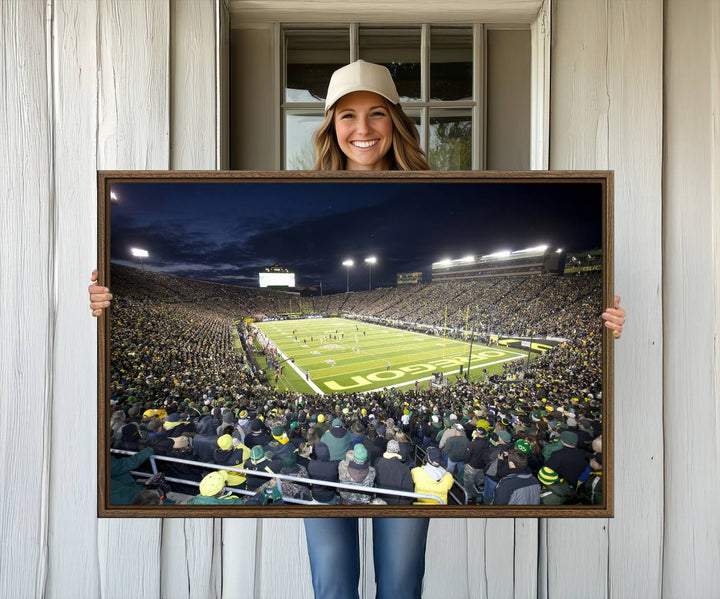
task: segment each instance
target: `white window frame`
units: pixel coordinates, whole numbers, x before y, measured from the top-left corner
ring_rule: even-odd
[[[549,166],[550,82],[551,0],[539,0],[535,6],[528,5],[528,12],[517,19],[518,13],[507,19],[529,25],[531,33],[531,129],[530,168],[547,170]],[[326,6],[314,13],[308,9],[301,14],[296,11],[297,5],[287,6],[276,0],[260,2],[250,11],[248,5],[237,0],[229,0],[231,23],[272,23],[273,33],[273,60],[276,72],[273,102],[276,130],[271,132],[276,140],[274,155],[275,168],[281,169],[284,164],[284,122],[282,105],[284,101],[282,79],[283,75],[282,34],[280,22],[286,23],[288,27],[298,27],[306,24],[305,19],[316,21],[323,19],[329,27],[332,23],[339,25],[347,24],[330,7],[345,14],[352,11],[352,2],[342,5],[342,11],[339,3]],[[468,0],[467,12],[477,12],[476,17],[492,14],[493,20],[500,21],[499,15],[516,7],[499,3],[485,15],[474,1]],[[444,24],[430,4],[420,4],[416,13],[423,21]],[[474,136],[485,132],[485,108],[478,104],[473,115]],[[485,82],[483,77],[477,77],[473,84],[475,98],[485,98]],[[473,168],[478,168],[486,162],[483,154],[474,152]],[[484,148],[484,139],[473,139],[473,147]],[[474,44],[474,48],[484,48],[484,44]],[[382,2],[378,2],[377,10],[383,9]],[[477,57],[477,49],[474,58],[485,60],[485,56]],[[449,14],[444,7],[440,13]],[[351,43],[351,52],[356,45]]]

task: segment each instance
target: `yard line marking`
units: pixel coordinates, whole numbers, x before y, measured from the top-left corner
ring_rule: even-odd
[[[292,362],[278,347],[278,354],[289,364],[292,369],[296,371],[301,378],[303,380],[317,393],[321,396],[325,394],[312,380],[305,377],[305,373],[300,370],[294,362]]]
[[[364,334],[358,341],[362,341],[356,351],[348,351],[341,354],[334,352],[331,357],[336,358],[336,366],[331,368],[318,358],[329,356],[330,352],[322,351],[320,356],[314,351],[306,351],[319,345],[316,341],[312,345],[302,344],[304,351],[297,347],[299,340],[294,341],[295,348],[289,347],[299,361],[312,360],[309,364],[303,363],[301,368],[290,361],[291,366],[299,375],[302,380],[305,376],[304,371],[309,370],[315,373],[311,381],[306,381],[317,393],[324,394],[313,381],[322,384],[327,380],[354,373],[363,373],[374,369],[383,370],[388,362],[392,363],[393,368],[414,364],[419,360],[439,359],[434,353],[438,351],[437,346],[444,346],[446,358],[463,358],[467,352],[469,343],[462,340],[443,338],[371,323],[362,323],[369,334],[366,338]],[[481,350],[488,349],[503,353],[506,357],[490,363],[477,364],[474,368],[478,368],[515,360],[520,357],[525,358],[526,353],[506,347],[493,347],[477,343],[473,349]],[[348,331],[349,337],[353,335],[352,325],[355,321],[345,318],[338,318],[336,324],[326,321],[317,323],[324,328],[329,325],[343,333]],[[284,338],[282,327],[271,325],[265,330],[272,333],[270,340],[277,334]],[[328,331],[319,331],[313,327],[309,327],[303,331],[302,337],[315,336]],[[393,332],[392,337],[407,339],[404,343],[379,336]],[[413,384],[415,379],[405,382],[389,386],[400,388]],[[338,339],[335,343],[343,346],[351,340]],[[460,371],[456,370],[444,373],[451,375]],[[357,357],[361,360],[360,364],[353,363]],[[302,323],[304,329],[310,323],[306,321]],[[411,359],[407,359],[407,353],[414,354]],[[431,376],[416,380],[429,380]]]
[[[400,383],[396,385],[388,386],[366,391],[358,391],[358,393],[374,393],[379,392],[387,388],[399,388],[410,385],[414,385],[414,380],[404,383]],[[513,360],[516,358],[507,358],[493,362],[479,365],[465,370],[471,370],[474,368],[483,368],[497,364]],[[444,373],[445,376],[459,373],[459,369],[446,373]],[[429,380],[433,378],[432,376],[423,378],[415,379],[415,380],[422,381]]]

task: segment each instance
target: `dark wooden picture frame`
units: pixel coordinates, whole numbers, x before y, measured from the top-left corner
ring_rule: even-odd
[[[257,210],[258,191],[271,190],[263,204],[269,212],[277,204],[279,213],[282,207],[302,202],[303,196],[331,191],[341,207],[345,197],[359,192],[374,196],[367,208],[387,208],[387,231],[377,218],[372,221],[376,229],[368,234],[370,250],[382,242],[377,238],[402,240],[406,230],[415,226],[417,249],[422,248],[424,238],[454,237],[454,231],[466,228],[470,219],[463,208],[486,202],[482,218],[474,217],[479,237],[488,239],[498,232],[520,229],[526,236],[538,223],[551,223],[555,233],[580,225],[590,231],[588,243],[576,242],[574,248],[561,248],[555,239],[547,239],[551,247],[534,256],[533,267],[558,274],[587,271],[583,276],[598,283],[593,288],[601,287],[601,292],[593,292],[590,314],[590,327],[601,339],[601,366],[602,396],[565,398],[554,407],[588,404],[577,412],[601,412],[602,447],[602,502],[597,505],[402,505],[153,505],[113,505],[110,500],[111,471],[110,422],[120,387],[126,400],[133,387],[117,373],[111,387],[112,355],[111,344],[116,343],[111,325],[113,306],[99,318],[98,339],[98,514],[102,517],[452,517],[613,517],[613,336],[602,325],[600,314],[602,307],[612,306],[613,289],[613,173],[608,171],[455,172],[332,172],[114,171],[98,171],[98,247],[99,283],[110,287],[115,295],[115,304],[123,300],[111,277],[111,237],[121,225],[111,218],[111,212],[122,206],[122,198],[113,198],[114,189],[135,185],[170,186],[230,186],[237,199],[237,212],[225,214],[226,232],[205,235],[209,242],[242,235],[244,227],[267,242],[280,229],[290,232],[293,239],[311,238],[320,244],[327,242],[326,250],[332,261],[340,255],[329,244],[337,242],[343,235],[327,235],[327,228],[312,229],[313,222],[331,225],[335,207],[322,214],[320,208],[305,224],[289,221],[268,232],[267,223],[253,228],[242,201],[253,202],[253,210]],[[516,348],[527,353],[529,366],[531,354],[541,356],[544,350],[551,350],[549,340],[545,346],[531,335],[502,335],[501,324],[494,327],[486,322],[483,326],[488,336],[482,337],[475,325],[455,326],[456,335],[494,341],[495,347]],[[441,281],[443,277],[510,277],[513,266],[503,263],[503,268],[485,264],[491,257],[483,251],[474,253],[474,260],[464,259],[476,269],[472,274],[462,264],[463,258],[433,263],[431,275]],[[498,384],[511,388],[516,407],[505,409],[497,402],[499,411],[512,418],[520,414],[547,419],[544,403],[527,381],[513,377],[509,374]],[[182,222],[189,226],[202,215],[213,211],[214,193],[206,193],[195,202],[196,213],[187,208],[192,202],[183,202],[181,211],[174,211],[165,186],[162,204],[154,207],[156,217],[164,209],[171,224],[181,223],[174,232],[179,235],[185,233]],[[435,212],[421,220],[409,217],[408,223],[397,215],[407,214],[408,202],[426,193],[435,196]],[[163,227],[142,218],[122,220],[123,231],[132,231],[133,226],[148,239]],[[348,295],[350,270],[336,264],[343,285],[335,283],[336,292]],[[373,375],[379,387],[399,376],[388,360],[386,376],[379,372]],[[555,335],[559,348],[572,342],[582,346],[583,338],[571,336],[573,330],[567,329],[568,335]],[[219,260],[218,247],[208,247],[203,269]],[[450,328],[446,320],[441,327],[436,324],[425,327],[436,334],[442,331],[444,344]],[[586,252],[587,261],[577,261],[580,250],[599,250],[590,255]],[[195,230],[192,234],[197,246],[204,235]],[[552,399],[553,391],[534,383]],[[438,393],[450,393],[436,380]],[[582,207],[572,216],[567,216],[573,206]],[[298,322],[306,320],[307,315],[300,310]],[[525,299],[523,304],[528,313],[531,299]],[[418,373],[410,366],[401,372]],[[602,270],[601,283],[597,281],[597,270]],[[373,273],[371,265],[369,271],[371,289]],[[536,311],[541,296],[534,298]],[[472,345],[468,343],[470,356],[474,356]],[[393,212],[393,201],[401,207]],[[357,211],[354,218],[369,212]],[[291,298],[289,312],[295,310]],[[328,365],[334,367],[336,363],[330,358]],[[410,284],[416,284],[413,271]],[[259,261],[267,260],[267,256],[258,256]],[[239,321],[248,314],[237,314]],[[582,217],[585,209],[591,217]],[[440,218],[450,212],[452,218]],[[537,233],[552,235],[549,230]],[[550,377],[542,383],[552,384]],[[336,382],[336,389],[344,387]],[[148,199],[145,208],[153,201]]]

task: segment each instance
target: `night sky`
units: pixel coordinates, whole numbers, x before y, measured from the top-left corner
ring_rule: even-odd
[[[423,280],[429,281],[432,262],[546,244],[568,251],[601,247],[602,192],[600,183],[412,183],[407,181],[380,183],[352,182],[154,183],[144,182],[112,183],[112,191],[117,197],[111,208],[111,262],[138,267],[140,260],[129,255],[131,246],[147,250],[151,256],[143,261],[147,270],[208,281],[258,287],[258,272],[276,263],[296,273],[297,288],[323,284],[324,292],[345,291],[346,270],[341,261],[350,258],[356,262],[350,270],[350,290],[367,290],[369,271],[363,259],[374,254],[378,261],[372,268],[372,287],[395,285],[397,272],[423,271]]]

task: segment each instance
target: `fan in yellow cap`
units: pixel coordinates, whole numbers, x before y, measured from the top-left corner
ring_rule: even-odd
[[[212,472],[205,476],[200,483],[199,489],[201,493],[187,501],[187,504],[196,505],[233,505],[242,504],[242,499],[233,495],[229,492],[225,492],[225,487],[228,480],[228,472],[220,470]]]

